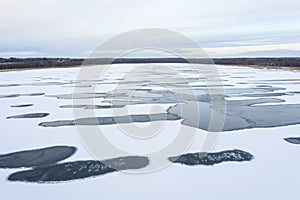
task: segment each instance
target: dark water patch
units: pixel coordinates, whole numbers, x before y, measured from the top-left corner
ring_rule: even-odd
[[[149,159],[147,157],[133,156],[129,156],[127,157],[123,157],[117,158],[101,161],[90,160],[86,161],[79,161],[57,164],[52,166],[42,167],[36,169],[24,171],[19,172],[11,174],[8,178],[9,181],[34,182],[41,183],[57,183],[66,181],[82,179],[90,177],[94,177],[118,171],[122,170],[139,169],[146,167],[149,163]]]
[[[13,98],[21,96],[20,94],[10,94],[6,95],[0,95],[0,98]]]
[[[16,108],[30,107],[34,105],[32,104],[20,104],[18,105],[11,105],[11,107]]]
[[[242,79],[247,78],[252,78],[254,77],[250,77],[240,76],[233,76],[230,78],[244,78]]]
[[[144,100],[140,100],[134,99],[128,100],[130,101],[123,99],[125,100],[119,99],[109,100],[105,100],[102,102],[106,103],[110,103],[114,106],[121,107],[123,107],[127,105],[132,105],[149,104],[163,104],[178,103],[178,100],[175,98],[144,98]]]
[[[30,76],[25,78],[32,79],[42,79],[44,77],[38,76]]]
[[[92,126],[97,125],[95,126],[102,125],[107,125],[123,123],[144,122],[158,121],[169,120],[177,120],[182,119],[175,114],[170,114],[164,113],[162,114],[141,115],[116,116],[114,117],[98,117],[82,118],[74,120],[63,120],[44,122],[40,123],[39,126],[48,127],[72,126],[79,125],[87,125]]]
[[[152,91],[152,89],[142,88],[138,88],[140,89],[133,89],[136,91],[141,91],[148,92]]]
[[[81,94],[68,94],[52,95],[46,95],[46,97],[53,97],[59,99],[88,99],[92,98],[90,99],[97,98],[103,98],[107,96],[105,93],[98,94],[94,93],[96,94],[90,93],[85,93]]]
[[[242,76],[246,74],[249,75],[256,75],[256,72],[248,71],[240,71],[236,72],[230,72],[231,75],[236,75],[237,76],[241,75]],[[233,67],[232,70],[237,70],[237,68],[234,69]]]
[[[184,88],[180,89],[176,88],[176,92],[175,94],[169,91],[152,91],[148,93],[160,93],[163,97],[170,96],[170,94],[174,97],[180,98],[180,99],[189,101],[190,98],[186,99],[185,100],[184,96],[179,96],[182,95],[191,96],[190,92],[188,92],[192,89],[194,93],[197,97],[199,99],[208,99],[205,97],[211,96],[210,93],[213,94],[220,94],[218,86],[214,86],[210,87],[205,87],[193,86],[190,88],[186,88],[185,92]],[[252,88],[224,88],[225,92],[225,95],[230,96],[240,96],[245,95],[245,96],[253,94],[253,95],[258,94],[263,94],[281,89],[283,88],[269,87],[262,88],[264,87],[260,87],[258,88],[254,87]],[[203,102],[207,102],[209,101],[205,101]],[[199,100],[202,102],[204,101]]]
[[[0,84],[0,87],[11,87],[20,86],[20,84]]]
[[[275,87],[270,85],[260,84],[262,85],[257,85],[254,87],[261,88],[270,88],[274,90],[285,90],[285,88],[281,87]]]
[[[272,103],[281,103],[286,101],[281,99],[275,98],[257,98],[259,99],[243,100],[228,100],[227,99],[226,104],[231,107],[248,106],[254,106],[259,104]]]
[[[50,77],[42,77],[39,79],[46,80],[60,80],[60,78]]]
[[[235,101],[231,101],[231,103],[227,105],[226,113],[224,110],[215,110],[211,109],[211,105],[206,103],[196,102],[187,102],[184,104],[178,104],[169,108],[167,112],[171,114],[175,114],[179,116],[183,119],[182,124],[196,128],[212,131],[228,131],[245,129],[250,128],[266,128],[299,124],[300,122],[300,104],[293,104],[271,105],[261,105],[253,106],[253,103],[268,103],[265,98],[264,100],[256,101],[252,102],[249,100],[243,102]],[[222,129],[220,129],[220,126],[210,126],[213,120],[222,122],[223,119],[225,119],[224,125]],[[200,122],[198,120],[200,114]],[[200,112],[196,112],[197,109]],[[212,120],[212,116],[214,117]]]
[[[86,80],[82,79],[76,79],[77,83],[88,83],[86,82],[96,83],[101,82],[101,80],[95,79],[90,79]]]
[[[33,167],[47,165],[56,163],[69,157],[75,153],[76,149],[75,147],[65,146],[52,146],[54,147],[50,147],[39,149],[22,151],[6,154],[0,155],[0,168],[14,168],[29,167]]]
[[[28,114],[24,114],[12,116],[7,117],[7,119],[14,119],[29,118],[43,118],[49,115],[49,113],[30,113]]]
[[[46,94],[44,93],[32,93],[30,94],[24,94],[20,96],[41,96]]]
[[[191,87],[193,90],[198,88],[202,88],[200,89],[205,88],[209,88],[218,87],[216,88],[225,87],[232,87],[235,85],[225,84],[220,84],[222,85],[218,84],[210,84],[206,85],[192,85]]]
[[[27,85],[34,86],[59,86],[66,85],[70,85],[78,83],[77,81],[69,81],[65,82],[37,82],[30,84]]]
[[[126,105],[63,105],[59,107],[62,108],[76,108],[91,109],[102,109],[117,108],[122,108]]]
[[[288,93],[257,93],[255,94],[243,94],[240,96],[249,97],[274,97],[281,96],[292,95]]]
[[[249,124],[250,128],[268,128],[282,126],[292,125],[299,124],[300,122],[300,104],[283,104],[281,105],[264,105],[254,106],[240,107],[240,110],[238,107],[234,107],[228,111],[229,116],[230,115],[236,115],[247,120]]]
[[[0,98],[12,98],[24,96],[41,96],[45,94],[46,93],[32,93],[28,94],[12,94],[4,95],[0,95]]]
[[[179,69],[176,71],[185,72],[198,73],[198,71],[194,69]]]
[[[290,82],[293,81],[291,82],[297,81],[295,82],[300,82],[300,79],[270,79],[272,80],[268,79],[266,80],[260,80],[258,81],[271,82],[279,82],[277,81],[282,82]]]
[[[275,92],[273,91],[279,90],[279,88],[273,87],[264,87],[266,88],[262,87],[254,87],[252,88],[225,88],[225,94],[230,95],[236,95],[249,94],[254,93],[252,94],[260,93]],[[280,89],[282,89],[281,87]]]
[[[268,84],[272,85],[270,84],[283,85],[296,85],[300,84],[300,81],[286,80],[266,80],[262,81],[260,80],[256,80],[258,81],[253,81],[250,83],[257,84]]]
[[[141,81],[125,81],[115,82],[118,84],[124,84],[128,85],[126,84],[131,85],[132,84],[137,86],[140,85],[144,85],[146,83],[150,83],[153,81],[148,80],[145,80]],[[108,82],[107,82],[107,83],[111,84]],[[102,82],[101,84],[103,84]]]
[[[160,91],[148,89],[135,89],[136,87],[129,89],[130,91],[135,90],[133,94],[127,91],[121,90],[105,93],[87,93],[69,94],[51,95],[47,95],[47,97],[54,97],[60,99],[92,99],[97,98],[110,99],[114,98],[114,105],[117,102],[123,102],[123,106],[127,104],[145,104],[154,103],[152,104],[161,103],[177,103],[179,98],[184,101],[189,101],[196,100],[196,101],[209,103],[211,99],[209,93],[219,93],[219,85],[215,84],[208,88],[205,86],[197,85],[199,86],[193,86],[189,88],[185,85],[177,84],[175,88],[175,92],[163,90],[164,91]],[[251,95],[256,96],[271,96],[276,94],[268,94],[268,92],[272,92],[283,88],[269,87],[256,87],[252,88],[226,88],[225,91],[226,95],[231,96],[237,95],[239,96],[243,95],[247,96]],[[189,94],[191,90],[195,91],[196,96]],[[161,86],[167,86],[162,84]],[[229,84],[224,86],[230,86]],[[174,84],[172,86],[174,89]]]
[[[288,92],[288,94],[300,94],[300,91],[294,91],[292,92]]]
[[[12,84],[0,84],[0,87],[9,87],[26,86],[52,86],[67,85],[71,85],[79,82],[77,81],[65,81],[57,82],[59,81],[53,82],[55,81],[49,82],[42,82],[42,79],[38,79],[40,80],[35,80],[35,82],[31,83]]]
[[[61,87],[67,87],[76,88],[74,87],[79,88],[88,88],[93,86],[91,85],[66,85]]]
[[[218,164],[224,162],[236,162],[251,161],[254,157],[254,156],[247,152],[240,150],[235,149],[237,150],[230,150],[213,153],[192,153],[181,155],[182,156],[171,157],[167,158],[170,159],[168,160],[174,163],[178,163],[191,166],[198,165],[210,165]]]
[[[102,102],[106,102],[118,107],[124,107],[125,105],[148,104],[166,104],[182,102],[193,101],[201,102],[206,103],[211,103],[212,99],[220,101],[224,101],[224,96],[220,95],[219,96],[215,95],[209,95],[209,90],[206,88],[193,88],[194,95],[188,94],[184,88],[176,88],[176,93],[166,90],[137,91],[136,94],[130,96],[130,99],[125,91],[124,93],[108,94],[106,97],[104,93],[100,96],[105,99],[114,99],[112,100],[105,100]],[[245,92],[249,94],[256,94],[254,93],[249,93],[255,91],[255,88],[246,89],[246,90],[242,89],[228,92],[232,92],[230,96],[234,94],[241,96]],[[265,91],[270,91],[275,89],[271,87],[267,89],[263,88],[258,92]],[[242,100],[240,101],[234,101],[235,104],[245,103]],[[87,98],[92,97],[91,93],[90,95],[84,97]],[[212,88],[210,91],[214,92],[215,88]],[[76,96],[79,98],[84,96]],[[96,108],[90,107],[92,110]],[[83,105],[78,106],[83,108]],[[69,105],[68,108],[72,108]],[[269,102],[274,102],[273,100]]]
[[[295,144],[300,144],[300,137],[290,137],[288,138],[284,138],[284,140],[290,143]]]
[[[197,102],[188,102],[185,104],[178,104],[169,108],[167,111],[167,113],[179,115],[183,119],[182,124],[184,125],[209,131],[227,131],[237,129],[247,128],[249,126],[248,122],[244,119],[238,116],[232,115],[225,115],[221,112],[216,111],[211,109],[211,105],[207,103]],[[225,119],[224,126],[211,127],[212,119],[220,122],[224,121],[222,120]]]
[[[139,91],[128,101],[126,93],[98,93],[103,99],[114,97],[112,101],[107,100],[114,107],[124,107],[125,105],[146,104],[163,104],[176,103],[177,105],[170,108],[167,113],[177,116],[176,119],[185,119],[181,122],[185,125],[205,130],[214,131],[227,131],[251,128],[262,128],[282,126],[292,125],[300,123],[300,112],[296,112],[300,109],[300,104],[270,105],[257,105],[255,104],[274,103],[278,103],[283,102],[283,100],[272,98],[263,98],[252,100],[235,100],[225,101],[223,95],[215,96],[211,96],[208,89],[199,89],[199,92],[206,94],[193,96],[194,95],[186,94],[184,90],[179,90],[174,93],[170,91],[154,91],[156,90]],[[48,127],[57,126],[73,126],[78,122],[79,125],[102,125],[120,123],[145,122],[152,121],[149,115],[137,115],[140,119],[136,118],[129,120],[130,116],[116,117],[118,118],[110,117],[90,118],[74,120],[62,120],[51,122],[44,122],[39,125]],[[282,94],[280,93],[267,93],[283,88],[271,87],[273,86],[260,85],[259,87],[249,88],[236,88],[226,89],[228,96],[246,94],[256,96],[262,96],[267,97]],[[217,121],[225,118],[225,123],[222,129],[210,127],[212,115]],[[212,98],[217,105],[225,102],[227,105],[227,111],[223,110],[211,110]],[[94,95],[86,93],[78,96],[78,98],[89,98]],[[90,106],[76,105],[79,107],[90,109],[98,109],[94,106]],[[187,103],[183,104],[178,104],[179,100]],[[198,108],[199,112],[194,111]],[[200,123],[198,120],[200,114]],[[160,117],[159,120],[165,120]],[[168,117],[164,119],[169,120]],[[117,123],[115,119],[119,120]]]
[[[53,97],[59,99],[85,99],[102,98],[110,98],[119,96],[121,97],[125,94],[121,93],[111,93],[107,92],[109,93],[85,93],[69,94],[51,95],[46,95],[46,97]]]
[[[147,102],[151,103],[156,101],[154,100],[160,98],[164,98],[164,96],[168,95],[170,95],[163,92],[157,93],[149,91],[143,90],[138,90],[132,94],[132,90],[130,90],[130,94],[128,91],[121,91],[114,93],[109,92],[107,93],[86,93],[70,94],[50,95],[45,96],[48,97],[54,97],[60,99],[92,99],[97,98],[110,99],[114,99],[115,102],[124,100],[124,102],[128,103],[128,101],[134,102],[135,101],[142,101],[146,104]]]

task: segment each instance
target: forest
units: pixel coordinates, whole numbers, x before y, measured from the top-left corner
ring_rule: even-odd
[[[78,58],[0,58],[0,69],[14,69],[37,68],[65,67],[85,65],[105,64],[118,63],[187,63],[208,64],[233,65],[273,66],[284,67],[300,67],[300,58],[228,58],[200,59],[194,58],[190,59],[178,58],[119,58],[115,59],[111,58],[80,59]]]

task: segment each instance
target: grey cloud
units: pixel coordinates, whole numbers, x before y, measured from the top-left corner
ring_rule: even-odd
[[[46,0],[42,1],[36,0],[26,0],[22,1],[12,0],[1,0],[0,5],[2,9],[0,15],[0,47],[2,52],[11,52],[36,51],[43,55],[50,56],[85,56],[82,52],[92,49],[102,42],[119,33],[135,29],[154,27],[170,29],[186,35],[205,47],[216,47],[293,43],[299,43],[300,12],[299,12],[300,2],[295,0],[262,1],[258,0],[250,0],[240,1],[230,0],[221,2],[216,0],[207,1],[191,0],[184,1],[174,0],[160,1],[156,0],[150,1],[141,1],[135,0],[129,1],[111,0],[113,1],[93,0],[82,1],[76,0]],[[2,50],[8,47],[9,51]]]

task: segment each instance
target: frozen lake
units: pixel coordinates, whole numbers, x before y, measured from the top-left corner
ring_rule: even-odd
[[[298,159],[300,152],[300,71],[274,70],[232,66],[216,66],[220,76],[201,76],[188,64],[118,64],[111,67],[101,78],[95,73],[83,80],[78,74],[80,68],[51,69],[0,72],[0,121],[2,130],[0,136],[0,186],[2,199],[79,199],[86,198],[127,199],[216,199],[299,199],[300,177],[298,170],[300,166]],[[146,155],[163,149],[175,140],[178,130],[184,126],[183,132],[194,132],[191,144],[180,154],[176,151],[167,151],[162,158],[167,165],[150,173],[131,174],[129,170],[146,170],[154,161]],[[81,134],[89,134],[95,127],[100,128],[110,143],[132,154],[109,156],[111,152],[100,157],[102,162],[96,160],[82,141]],[[213,117],[225,121],[213,149],[205,157],[198,157],[209,130],[214,133],[219,128],[209,126]],[[155,133],[144,131],[146,126],[160,126],[163,121],[163,128]],[[130,130],[132,124],[141,129],[132,135],[121,132]],[[225,90],[222,95],[213,93],[221,88]],[[100,145],[99,150],[109,151]],[[200,112],[200,124],[196,119]]]

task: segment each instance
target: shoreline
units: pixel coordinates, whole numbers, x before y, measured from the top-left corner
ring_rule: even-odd
[[[42,68],[44,67],[34,68],[20,68],[4,69],[0,69],[0,73],[3,72],[7,72],[20,71],[35,70],[51,69],[60,69],[69,68],[73,68],[82,67],[78,65],[74,65],[76,66],[65,66],[61,67],[57,66],[50,67],[46,67]]]
[[[280,70],[295,71],[299,71],[300,69],[300,67],[291,67],[275,66],[259,65],[246,65],[230,64],[218,64],[216,65],[225,66],[231,66],[246,67],[250,68],[263,69],[273,69]]]
[[[244,67],[262,69],[275,69],[280,70],[295,71],[299,71],[300,69],[300,67],[289,67],[275,66],[257,65],[250,65],[232,64],[216,64],[214,65],[227,66],[233,66]],[[75,65],[73,66],[57,66],[49,67],[31,68],[20,68],[4,69],[0,69],[0,73],[3,72],[23,71],[32,70],[52,69],[60,69],[69,68],[73,68],[84,67],[81,65]],[[94,64],[97,65],[102,65],[100,64]],[[198,64],[196,63],[191,63],[194,64]],[[86,65],[84,66],[88,66],[90,65]]]

